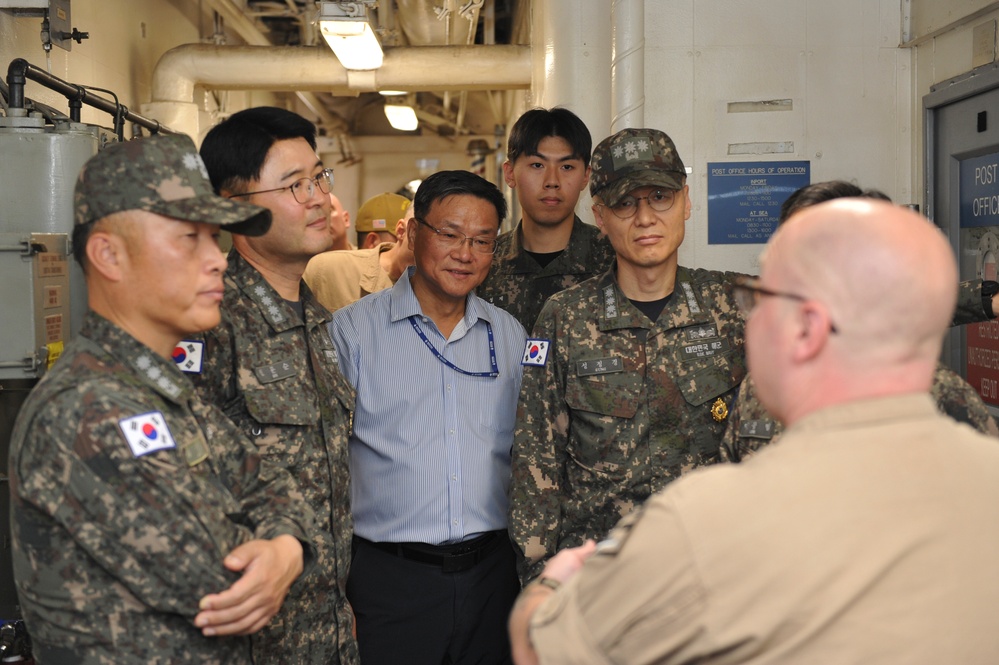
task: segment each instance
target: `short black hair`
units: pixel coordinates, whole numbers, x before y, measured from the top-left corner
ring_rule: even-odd
[[[890,197],[876,189],[863,189],[852,183],[841,180],[832,180],[807,185],[800,188],[791,194],[781,207],[778,224],[782,224],[794,213],[804,208],[835,199],[852,197],[857,198],[867,198],[891,202]]]
[[[592,139],[589,131],[581,119],[568,109],[561,107],[547,109],[538,107],[527,111],[515,122],[511,130],[508,142],[507,159],[512,163],[522,155],[536,155],[540,142],[547,137],[558,137],[564,139],[570,146],[573,151],[573,156],[583,160],[584,166],[589,167],[592,149]]]
[[[245,188],[249,182],[259,178],[260,172],[271,146],[279,140],[303,138],[316,150],[316,129],[312,122],[296,113],[277,107],[255,107],[235,113],[211,129],[205,137],[199,152],[207,168],[212,185],[217,194],[223,189],[236,193]]]
[[[491,203],[496,210],[499,224],[505,218],[507,211],[507,203],[502,193],[494,184],[471,172],[462,170],[453,170],[434,173],[423,181],[416,192],[414,200],[414,217],[425,219],[433,203],[454,195],[471,195]]]

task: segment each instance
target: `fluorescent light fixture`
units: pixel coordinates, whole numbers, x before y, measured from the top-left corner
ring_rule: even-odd
[[[415,111],[412,107],[407,105],[385,104],[384,108],[386,117],[393,128],[404,131],[412,131],[418,129],[418,120]]]
[[[336,2],[321,2],[319,21],[321,33],[345,69],[358,70],[369,70],[381,67],[383,60],[383,51],[366,17],[363,3],[348,3],[346,7],[352,7],[358,10],[353,14]]]

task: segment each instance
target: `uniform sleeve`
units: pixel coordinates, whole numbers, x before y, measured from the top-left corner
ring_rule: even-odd
[[[624,518],[577,575],[543,603],[532,617],[530,628],[531,640],[542,664],[679,663],[698,662],[705,654],[698,638],[704,634],[707,599],[682,522],[671,501],[661,493],[649,501],[641,511],[635,511]]]
[[[531,337],[551,341],[546,363],[542,366],[529,365],[524,368],[514,433],[511,466],[510,513],[509,525],[511,536],[520,553],[518,565],[520,575],[525,584],[540,573],[545,561],[557,552],[561,524],[561,501],[568,436],[569,414],[565,399],[565,372],[557,338],[555,310],[549,301],[544,307]]]
[[[249,539],[249,529],[230,518],[240,507],[211,485],[214,480],[192,474],[179,447],[134,456],[118,423],[137,414],[134,406],[123,405],[114,398],[88,398],[81,409],[79,399],[62,394],[47,402],[22,430],[24,434],[11,468],[17,487],[17,502],[24,510],[31,528],[20,528],[25,548],[41,584],[66,584],[62,581],[45,580],[44,570],[52,571],[60,556],[81,564],[79,554],[52,552],[49,536],[65,543],[63,533],[90,559],[71,574],[77,589],[87,589],[90,563],[94,563],[130,590],[140,601],[156,611],[176,613],[193,620],[201,597],[227,589],[239,576],[224,569],[222,559],[233,547]]]
[[[222,308],[222,322],[214,328],[202,334],[204,345],[202,373],[189,375],[203,400],[216,405],[231,418],[242,409],[238,404],[239,394],[235,373],[235,352],[233,348],[234,338],[228,318],[227,308]]]
[[[982,399],[972,386],[960,376],[942,364],[938,364],[931,387],[931,393],[940,411],[959,422],[967,424],[983,433],[994,437],[999,435],[996,423]]]
[[[241,434],[233,423],[213,405],[203,404],[207,416],[214,424],[213,439],[220,439],[224,450],[214,456],[219,460],[221,480],[240,504],[241,514],[245,514],[248,524],[252,525],[254,538],[271,539],[280,535],[291,535],[302,542],[307,562],[311,560],[313,553],[311,536],[318,527],[314,514],[292,475],[282,466],[269,462],[259,454],[255,445]]]
[[[955,313],[951,326],[965,325],[971,323],[982,322],[990,320],[983,307],[981,294],[982,280],[977,279],[961,282],[958,286],[958,299]]]

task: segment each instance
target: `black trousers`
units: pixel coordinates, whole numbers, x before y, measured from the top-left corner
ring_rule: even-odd
[[[504,537],[504,542],[471,568],[458,572],[444,572],[441,566],[407,559],[382,550],[365,540],[355,539],[355,552],[347,584],[347,595],[355,613],[361,664],[366,665],[508,665],[511,661],[507,624],[509,614],[520,588],[512,544]]]

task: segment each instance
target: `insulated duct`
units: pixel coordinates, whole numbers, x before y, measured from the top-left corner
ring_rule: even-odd
[[[342,67],[333,53],[326,47],[222,46],[191,44],[174,48],[162,56],[153,73],[151,103],[143,106],[143,111],[176,129],[198,137],[198,108],[194,101],[195,86],[215,89],[251,89],[277,91],[322,91],[346,95],[390,89],[409,91],[443,91],[528,89],[531,84],[531,47],[514,45],[401,47],[386,49],[383,67],[370,71],[349,71]]]

